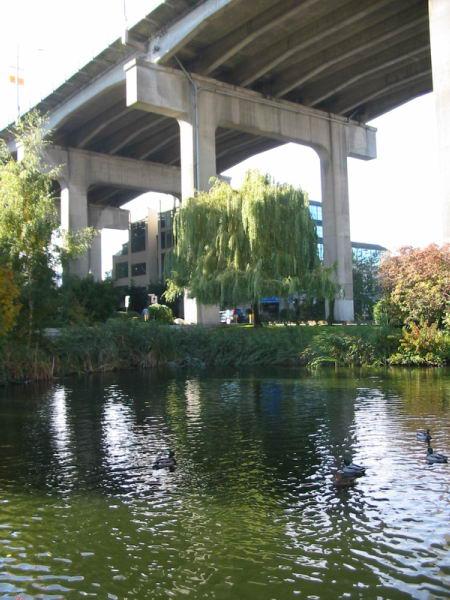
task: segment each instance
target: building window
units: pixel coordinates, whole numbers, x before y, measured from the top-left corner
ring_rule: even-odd
[[[160,243],[161,249],[165,249],[166,247],[166,234],[163,230],[160,235]]]
[[[127,278],[128,276],[128,262],[117,262],[115,266],[115,271],[116,279]]]
[[[324,252],[324,248],[322,243],[319,243],[318,246],[318,252],[319,258],[322,262],[323,260]]]
[[[131,272],[132,276],[136,276],[145,275],[146,273],[146,263],[144,262],[142,263],[138,263],[132,264],[131,268]]]
[[[170,229],[172,226],[172,211],[165,211],[165,212],[159,214],[160,224],[160,229]]]
[[[146,231],[146,227],[145,222],[132,223],[130,235],[131,239],[131,252],[133,253],[145,250],[146,245],[145,243]]]
[[[173,239],[172,232],[167,232],[166,235],[166,248],[170,249],[173,245]]]
[[[323,238],[323,226],[321,225],[316,225],[316,229],[317,235],[319,238]]]
[[[322,219],[322,205],[310,204],[309,207],[310,214],[313,220],[317,221],[321,221]]]

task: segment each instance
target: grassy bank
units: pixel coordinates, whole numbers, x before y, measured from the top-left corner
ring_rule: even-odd
[[[80,326],[62,329],[59,336],[51,339],[42,338],[31,346],[15,341],[6,342],[0,352],[0,383],[43,380],[73,374],[84,374],[122,369],[147,368],[169,363],[181,367],[210,367],[281,366],[307,365],[314,367],[324,364],[345,365],[387,365],[391,357],[397,354],[400,347],[401,334],[399,330],[368,326],[301,326],[252,328],[236,326],[211,328],[162,325],[134,320],[124,321],[113,319],[104,324],[93,326]]]

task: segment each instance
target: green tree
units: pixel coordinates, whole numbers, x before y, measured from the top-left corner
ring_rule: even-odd
[[[12,329],[15,323],[21,307],[18,301],[20,292],[19,287],[15,284],[13,274],[10,270],[5,267],[0,266],[0,340]]]
[[[119,305],[120,290],[115,287],[111,279],[107,279],[103,281],[95,281],[91,275],[85,278],[80,278],[72,276],[68,276],[64,279],[64,283],[58,291],[59,319],[60,324],[66,324],[103,322],[115,315]]]
[[[86,251],[94,234],[93,230],[84,230],[75,234],[69,234],[58,229],[59,223],[53,190],[53,181],[58,175],[58,169],[52,169],[43,163],[42,157],[46,142],[44,138],[44,119],[36,113],[30,113],[18,122],[13,133],[18,145],[22,149],[23,158],[18,161],[12,156],[4,142],[0,140],[0,262],[12,270],[21,293],[22,311],[20,322],[27,323],[29,336],[36,327],[40,327],[54,308],[51,301],[55,296],[56,271],[61,264],[61,260],[69,260],[78,254]]]
[[[379,260],[373,256],[361,258],[353,258],[353,278],[354,306],[355,316],[357,320],[367,321],[373,319],[373,307],[380,297],[381,291],[378,278]]]
[[[383,310],[387,319],[392,321],[399,320],[405,324],[420,323],[442,325],[450,307],[450,244],[439,247],[434,244],[422,249],[409,247],[402,248],[397,255],[386,257],[382,262],[380,268],[380,280],[383,296],[381,302]]]
[[[305,195],[301,190],[288,185],[275,184],[266,176],[249,171],[240,190],[234,190],[225,182],[216,180],[209,192],[199,193],[184,204],[175,216],[174,225],[175,245],[168,271],[166,299],[171,300],[185,288],[189,289],[191,295],[204,304],[217,303],[230,306],[250,301],[255,315],[255,325],[259,322],[258,300],[263,296],[276,295],[283,297],[296,293],[318,298],[334,296],[334,286],[331,282],[330,272],[321,266],[317,252],[317,237],[314,223],[310,216]]]

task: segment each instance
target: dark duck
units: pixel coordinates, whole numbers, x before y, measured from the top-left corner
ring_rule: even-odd
[[[429,428],[425,431],[421,430],[417,432],[416,436],[417,440],[427,442],[425,443],[430,443],[430,442],[432,438]]]
[[[169,449],[160,452],[157,456],[153,465],[153,469],[162,469],[167,468],[171,469],[175,467],[177,463],[175,457],[173,450]]]
[[[430,445],[427,450],[427,454],[426,459],[429,464],[443,463],[447,463],[449,461],[448,460],[447,456],[439,453],[434,452]]]

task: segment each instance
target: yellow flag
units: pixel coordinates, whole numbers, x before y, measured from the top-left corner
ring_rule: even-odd
[[[18,78],[14,75],[10,74],[9,77],[9,82],[15,84],[17,83],[19,86],[23,86],[24,84],[25,83],[23,78],[19,77]]]

